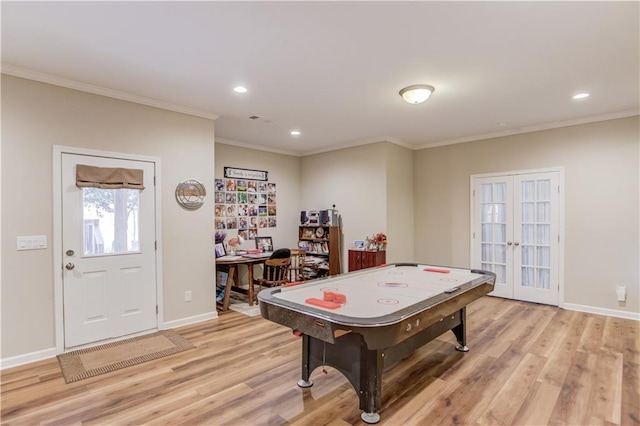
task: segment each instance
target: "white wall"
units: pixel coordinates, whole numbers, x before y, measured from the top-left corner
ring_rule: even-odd
[[[342,246],[342,273],[348,270],[348,250],[354,240],[361,240],[377,232],[387,232],[387,177],[386,142],[362,146],[308,156],[301,159],[302,190],[301,195],[301,204],[304,210],[317,210],[330,208],[335,204],[341,216],[343,237]]]
[[[469,189],[470,175],[477,174],[554,167],[563,167],[565,171],[565,303],[635,313],[640,312],[640,251],[639,232],[640,154],[639,117],[635,117],[601,122],[415,151],[415,208],[416,260],[438,264],[469,267],[469,231]],[[616,301],[616,285],[627,285],[627,303]]]
[[[2,75],[2,257],[1,320],[2,347],[0,357],[4,359],[55,347],[54,324],[53,274],[59,271],[60,265],[53,265],[52,228],[52,157],[54,145],[61,145],[158,157],[161,162],[162,229],[164,241],[163,248],[164,322],[215,313],[215,284],[213,253],[213,196],[208,197],[204,206],[196,211],[186,211],[178,206],[174,197],[175,188],[179,181],[189,178],[197,179],[204,183],[209,194],[213,192],[214,144],[214,125],[212,121],[14,77]],[[47,235],[49,244],[46,250],[16,252],[16,237],[22,235]],[[193,294],[193,301],[185,304],[183,294],[189,289]]]
[[[413,151],[393,144],[387,144],[387,234],[389,241],[387,248],[386,259],[388,263],[399,262],[414,262],[414,201],[413,197],[414,189]]]

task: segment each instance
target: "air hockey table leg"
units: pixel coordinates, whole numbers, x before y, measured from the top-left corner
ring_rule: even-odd
[[[308,388],[313,386],[313,382],[310,378],[311,371],[310,370],[310,363],[309,340],[309,336],[305,335],[302,335],[302,362],[301,379],[297,383],[298,386],[302,388]]]
[[[380,420],[380,415],[377,413],[370,413],[362,412],[361,415],[361,419],[366,423],[371,424],[375,424],[379,422]]]
[[[464,307],[460,310],[456,314],[460,316],[460,324],[456,326],[451,330],[454,334],[459,345],[455,349],[462,352],[468,352],[469,348],[466,345],[466,307]]]

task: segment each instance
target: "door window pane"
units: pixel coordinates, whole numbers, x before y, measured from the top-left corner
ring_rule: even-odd
[[[526,268],[522,268],[522,286],[525,287],[534,287],[535,282],[534,281],[534,273],[535,269],[533,268],[528,268],[524,267]]]
[[[501,183],[493,185],[495,186],[495,192],[493,201],[498,202],[505,202],[506,200],[506,183]]]
[[[534,246],[522,246],[522,265],[530,266],[534,266],[535,264],[534,253],[535,255]]]
[[[522,222],[530,223],[535,221],[535,203],[522,203]]]
[[[495,213],[494,222],[499,222],[503,223],[506,222],[506,204],[502,203],[498,203],[500,204],[494,204]]]
[[[534,235],[535,237],[534,231],[535,233],[535,225],[531,225],[525,224],[523,225],[522,226],[522,244],[525,245],[530,245],[534,243],[535,242]]]
[[[492,225],[490,224],[482,224],[481,227],[482,234],[481,237],[481,241],[484,242],[492,242]]]
[[[492,218],[493,206],[492,204],[483,204],[482,207],[482,217],[481,219],[483,223],[489,223],[493,222]]]
[[[550,270],[548,269],[542,269],[542,268],[537,270],[538,279],[537,288],[548,289],[550,288]]]
[[[506,245],[504,244],[494,244],[494,261],[498,263],[506,263]]]
[[[481,202],[485,203],[493,201],[492,198],[492,191],[493,185],[491,184],[482,184],[481,187]]]
[[[504,224],[494,224],[493,227],[494,232],[493,235],[493,241],[496,242],[505,243],[506,241],[506,225]]]
[[[492,244],[482,244],[482,261],[485,262],[492,262],[493,260],[493,255],[492,257],[493,251]]]
[[[538,202],[537,205],[536,220],[537,222],[548,223],[550,222],[550,203],[548,202]]]
[[[535,201],[536,197],[535,188],[536,190],[535,181],[523,181],[522,184],[522,199],[525,201]]]
[[[83,192],[83,235],[84,255],[125,253],[139,251],[139,196],[140,190],[127,188],[117,189],[105,189],[84,187]]]
[[[550,244],[550,225],[537,225],[536,228],[537,228],[536,239],[537,244],[551,245]]]
[[[548,267],[550,267],[550,247],[542,246],[541,247],[537,247],[537,266]]]
[[[540,180],[538,181],[537,182],[537,200],[550,200],[550,180]]]

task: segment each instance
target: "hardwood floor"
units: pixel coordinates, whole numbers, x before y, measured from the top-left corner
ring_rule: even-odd
[[[640,425],[640,322],[568,311],[546,306],[486,297],[470,304],[467,312],[469,353],[455,351],[453,334],[449,332],[426,345],[403,361],[388,368],[383,376],[383,402],[380,425],[484,424],[507,425]],[[213,320],[177,329],[179,333],[197,345],[196,349],[158,360],[66,385],[55,358],[3,371],[1,375],[1,424],[104,425],[285,425],[362,425],[356,392],[341,374],[329,367],[326,375],[318,369],[313,373],[314,387],[302,390],[296,384],[300,374],[300,340],[286,328],[257,317],[251,318],[230,310]]]

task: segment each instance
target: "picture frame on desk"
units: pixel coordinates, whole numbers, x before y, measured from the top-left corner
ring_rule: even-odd
[[[264,251],[273,251],[273,242],[272,237],[268,236],[256,236],[255,239],[255,244],[257,249],[264,249]]]
[[[224,244],[225,243],[216,243],[215,246],[215,257],[216,259],[220,257],[222,257],[226,255],[226,250]]]
[[[365,248],[365,241],[363,240],[354,240],[353,243],[353,248],[355,249],[359,249],[361,250]]]

